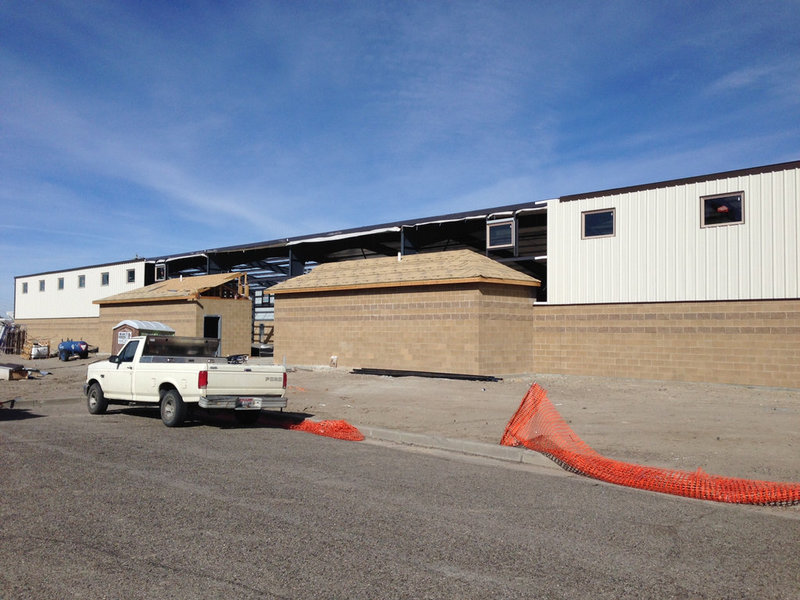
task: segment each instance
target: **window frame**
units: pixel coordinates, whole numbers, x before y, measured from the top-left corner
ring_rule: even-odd
[[[78,281],[77,286],[80,290],[86,287],[86,278],[85,274],[81,274],[79,275],[78,276]]]
[[[60,290],[64,290],[64,284],[65,282],[64,277],[59,277],[57,280],[57,289]]]
[[[101,287],[109,286],[110,282],[110,273],[108,272],[101,272]]]
[[[135,283],[135,277],[136,273],[135,269],[127,269],[126,273],[126,277],[127,283]]]
[[[607,208],[589,210],[581,212],[581,240],[610,238],[615,237],[617,232],[616,221],[616,207],[611,207]],[[599,214],[602,213],[611,213],[612,219],[612,230],[610,234],[594,235],[587,235],[586,230],[586,216],[589,215]]]
[[[486,249],[489,250],[515,248],[517,239],[517,225],[515,217],[508,217],[506,218],[487,220],[486,225]],[[510,242],[499,244],[491,244],[491,232],[493,228],[498,228],[509,224],[511,228],[511,235]]]
[[[739,225],[745,224],[745,191],[730,192],[700,196],[700,225],[701,229]],[[706,202],[711,200],[734,197],[739,196],[740,210],[740,219],[737,221],[732,221],[716,223],[706,223]]]
[[[28,282],[22,282],[22,289],[21,293],[24,294],[28,294]]]
[[[44,279],[40,279],[39,282],[39,292],[45,292],[46,287]]]

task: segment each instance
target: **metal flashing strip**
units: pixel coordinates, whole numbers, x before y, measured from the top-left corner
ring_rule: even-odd
[[[800,169],[800,161],[788,162],[745,169],[729,171],[650,183],[577,194],[561,196],[558,200],[564,202],[617,195],[680,185],[684,185],[722,179],[776,172],[796,169]]]
[[[360,237],[382,233],[391,232],[400,232],[401,228],[397,226],[390,227],[378,228],[366,231],[348,232],[340,232],[329,235],[325,235],[312,238],[307,238],[289,241],[285,245],[292,246],[301,244],[323,242]]]

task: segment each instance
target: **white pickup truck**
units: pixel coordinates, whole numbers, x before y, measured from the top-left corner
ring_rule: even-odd
[[[89,365],[84,386],[88,409],[91,414],[103,414],[110,403],[159,405],[162,420],[169,428],[181,425],[194,407],[231,410],[239,423],[248,424],[256,422],[262,409],[285,408],[286,372],[284,367],[273,365],[230,364],[227,359],[215,357],[219,341],[214,339],[171,336],[140,336],[131,338],[117,355]]]

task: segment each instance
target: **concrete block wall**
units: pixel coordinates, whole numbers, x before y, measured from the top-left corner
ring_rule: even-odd
[[[232,299],[210,298],[203,297],[196,301],[195,326],[197,332],[191,335],[203,335],[204,315],[219,315],[221,319],[221,334],[222,338],[221,351],[222,356],[237,354],[250,354],[251,348],[252,326],[252,302],[247,298]]]
[[[293,364],[328,365],[332,356],[336,356],[339,367],[361,367],[482,374],[485,368],[481,363],[481,331],[480,324],[484,295],[477,285],[446,285],[306,294],[282,294],[277,296],[275,310],[275,359]]]
[[[756,385],[800,388],[800,300],[766,300],[762,301],[689,302],[637,304],[566,305],[536,305],[533,311],[533,372],[555,373]]]
[[[221,315],[222,337],[221,355],[250,354],[252,323],[251,302],[247,299],[232,299],[202,298],[198,301],[176,301],[172,302],[112,304],[101,306],[100,317],[19,320],[18,323],[25,325],[29,339],[49,340],[55,345],[63,339],[79,339],[99,348],[101,353],[110,353],[113,345],[113,327],[123,320],[129,319],[161,322],[173,328],[178,336],[203,336],[203,315]]]
[[[495,375],[530,373],[533,356],[533,339],[532,330],[534,310],[533,305],[533,290],[524,286],[481,286],[481,295],[479,311],[479,363],[484,374]]]
[[[193,303],[185,301],[172,302],[129,304],[112,304],[102,306],[99,319],[103,334],[102,342],[99,346],[101,352],[111,352],[113,341],[113,327],[121,321],[127,319],[153,321],[160,322],[171,327],[175,330],[175,335],[184,336],[193,336],[202,335],[202,329],[198,335],[196,328],[196,317],[197,307]]]
[[[17,324],[24,325],[26,329],[27,339],[31,341],[49,341],[51,345],[51,352],[55,354],[58,343],[68,339],[85,341],[90,345],[100,347],[106,336],[97,317],[81,317],[77,318],[29,319],[17,319]],[[110,329],[108,336],[110,341]]]

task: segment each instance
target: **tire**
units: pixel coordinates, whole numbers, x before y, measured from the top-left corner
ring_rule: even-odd
[[[59,351],[59,360],[62,361],[66,361],[68,360],[68,356],[66,352],[67,351]]]
[[[88,352],[83,352],[85,353],[81,353],[80,356],[81,359],[87,359],[88,357]]]
[[[177,427],[183,424],[187,415],[187,408],[178,391],[173,388],[165,393],[162,399],[160,410],[163,423],[168,427]]]
[[[87,407],[90,414],[96,415],[105,413],[108,406],[108,402],[105,398],[101,387],[97,382],[90,385],[87,394]]]
[[[246,411],[234,411],[234,417],[238,424],[243,425],[253,425],[257,423],[261,415],[261,410],[248,410]]]

